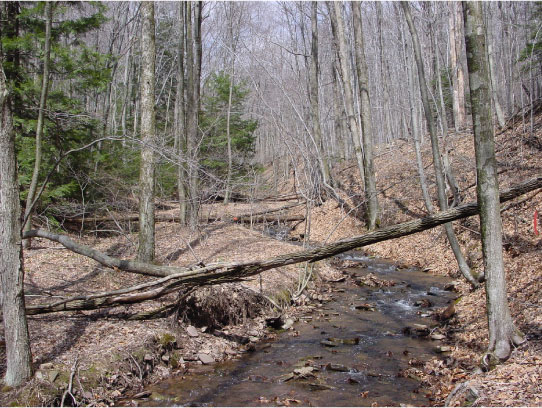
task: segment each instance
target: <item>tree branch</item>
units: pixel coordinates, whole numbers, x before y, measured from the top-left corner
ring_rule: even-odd
[[[459,206],[430,216],[383,228],[379,230],[326,245],[303,251],[281,255],[270,259],[235,263],[218,263],[191,270],[187,268],[153,265],[110,257],[96,250],[76,243],[67,237],[41,230],[33,230],[26,233],[23,238],[40,237],[53,240],[78,253],[91,257],[106,266],[130,272],[156,276],[162,276],[162,278],[151,282],[112,292],[72,298],[46,305],[31,306],[27,308],[28,315],[71,310],[88,310],[140,302],[157,298],[171,292],[181,285],[207,285],[244,280],[246,278],[274,268],[304,262],[313,262],[334,256],[347,251],[386,240],[402,237],[433,228],[442,224],[480,213],[477,202]],[[542,175],[515,186],[509,190],[500,194],[500,203],[506,202],[526,193],[542,187]],[[144,292],[132,294],[143,289],[150,289]]]

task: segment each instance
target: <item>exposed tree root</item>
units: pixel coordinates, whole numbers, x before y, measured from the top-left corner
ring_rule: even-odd
[[[212,329],[220,328],[227,325],[233,325],[245,322],[246,318],[252,318],[260,314],[263,308],[266,303],[262,295],[254,291],[237,286],[231,285],[222,285],[219,287],[207,287],[198,289],[188,296],[184,297],[179,304],[179,319],[196,326],[206,326]]]
[[[494,341],[489,344],[488,351],[482,356],[481,363],[482,367],[488,370],[490,370],[499,364],[507,360],[510,356],[512,351],[512,347],[516,347],[526,342],[526,338],[522,333],[513,327],[509,329],[510,334],[504,338]]]

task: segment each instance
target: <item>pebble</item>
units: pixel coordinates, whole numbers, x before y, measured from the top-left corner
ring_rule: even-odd
[[[293,370],[294,374],[301,376],[305,376],[312,375],[312,373],[314,370],[314,368],[309,366],[307,366],[305,367],[298,368]]]
[[[283,325],[282,324],[282,329],[287,330],[293,326],[294,322],[294,320],[292,319],[287,319]]]
[[[427,293],[428,295],[435,296],[439,296],[440,289],[436,287],[430,287],[430,288]]]
[[[336,343],[331,341],[325,340],[323,340],[319,343],[322,345],[326,347],[336,347],[339,345]]]
[[[316,383],[310,383],[308,385],[311,391],[326,390],[331,390],[335,389],[335,388],[326,384]]]
[[[435,333],[430,336],[432,338],[430,339],[437,340],[442,340],[446,338],[446,336],[441,334]]]
[[[190,325],[190,326],[187,327],[186,330],[189,335],[189,336],[193,337],[197,337],[200,335],[195,327]]]
[[[452,351],[452,348],[449,346],[439,346],[435,348],[435,351],[438,353],[443,353]]]
[[[338,364],[330,363],[326,365],[326,369],[332,371],[344,372],[348,372],[349,370],[349,368],[341,364]]]
[[[226,348],[225,353],[225,354],[230,355],[234,355],[238,354],[237,351],[236,351],[231,348]]]
[[[50,382],[54,382],[57,378],[59,375],[59,371],[55,370],[51,370],[53,371],[49,371],[48,376],[48,378]]]
[[[207,354],[203,353],[199,353],[198,356],[199,360],[205,365],[214,363],[215,362],[214,358]]]

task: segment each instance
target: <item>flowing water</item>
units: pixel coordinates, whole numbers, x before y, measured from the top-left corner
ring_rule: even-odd
[[[435,348],[440,342],[405,334],[404,328],[417,324],[434,325],[434,321],[427,317],[433,309],[443,307],[453,298],[453,294],[442,290],[447,280],[412,269],[402,270],[387,261],[369,259],[361,255],[350,254],[342,257],[359,263],[359,267],[349,269],[349,275],[363,277],[370,272],[382,279],[394,281],[394,286],[379,288],[361,287],[350,282],[333,283],[333,300],[316,307],[297,322],[292,330],[281,333],[276,340],[258,344],[256,350],[237,359],[210,366],[200,366],[183,378],[172,378],[148,388],[153,393],[150,399],[139,400],[140,405],[153,406],[265,406],[288,405],[319,406],[369,406],[374,403],[378,405],[397,406],[404,404],[420,406],[431,405],[419,381],[398,374],[414,360],[426,361],[435,355]],[[415,307],[416,301],[428,299],[432,307]],[[366,311],[359,307],[370,307]]]

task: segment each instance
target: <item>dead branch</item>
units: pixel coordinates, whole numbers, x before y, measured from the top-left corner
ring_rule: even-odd
[[[77,243],[67,236],[58,234],[43,230],[32,230],[24,233],[24,238],[33,238],[38,237],[43,238],[60,243],[68,249],[74,252],[88,257],[95,260],[101,264],[110,268],[151,276],[163,277],[168,275],[173,274],[185,269],[177,267],[154,265],[131,260],[124,260],[108,256],[108,255],[85,245]]]
[[[478,214],[479,210],[477,203],[466,204],[426,217],[387,227],[359,236],[338,241],[334,243],[299,252],[291,253],[264,260],[235,263],[218,263],[191,270],[184,268],[151,265],[138,262],[113,258],[86,246],[84,252],[90,253],[92,258],[105,265],[127,271],[147,274],[151,271],[168,275],[160,279],[128,288],[87,296],[81,296],[60,301],[47,305],[32,306],[27,308],[27,314],[37,314],[73,310],[89,310],[126,304],[136,303],[157,298],[173,291],[180,286],[188,284],[198,286],[238,281],[273,268],[304,262],[315,262],[357,248],[390,239],[402,237],[433,228],[445,223]],[[514,187],[500,195],[500,202],[509,201],[521,195],[542,187],[542,175]],[[32,230],[23,237],[40,237],[54,240],[81,249],[81,245],[75,243],[67,237],[40,230]]]
[[[63,394],[61,401],[60,407],[64,407],[65,397],[69,394],[72,399],[72,404],[77,407],[77,401],[72,391],[73,385],[73,380],[76,373],[76,371],[78,363],[78,357],[76,357],[75,361],[71,369],[71,370],[68,387]]]
[[[305,219],[305,217],[296,215],[292,216],[266,215],[245,215],[241,216],[231,216],[231,221],[239,223],[283,223],[297,221],[301,221]],[[225,219],[221,217],[213,218],[212,217],[208,219],[210,222],[215,221],[222,221]]]
[[[243,223],[252,221],[254,223],[265,223],[284,222],[299,221],[304,218],[300,216],[272,215],[271,214],[299,206],[305,203],[295,203],[275,209],[271,209],[257,212],[238,215],[229,215],[226,217],[214,216],[216,217],[207,217],[200,220],[200,222],[229,221]],[[138,214],[131,214],[114,217],[110,216],[65,218],[63,221],[70,224],[96,224],[112,222],[136,222],[140,219]],[[180,222],[180,217],[169,215],[167,216],[155,216],[155,222]]]

